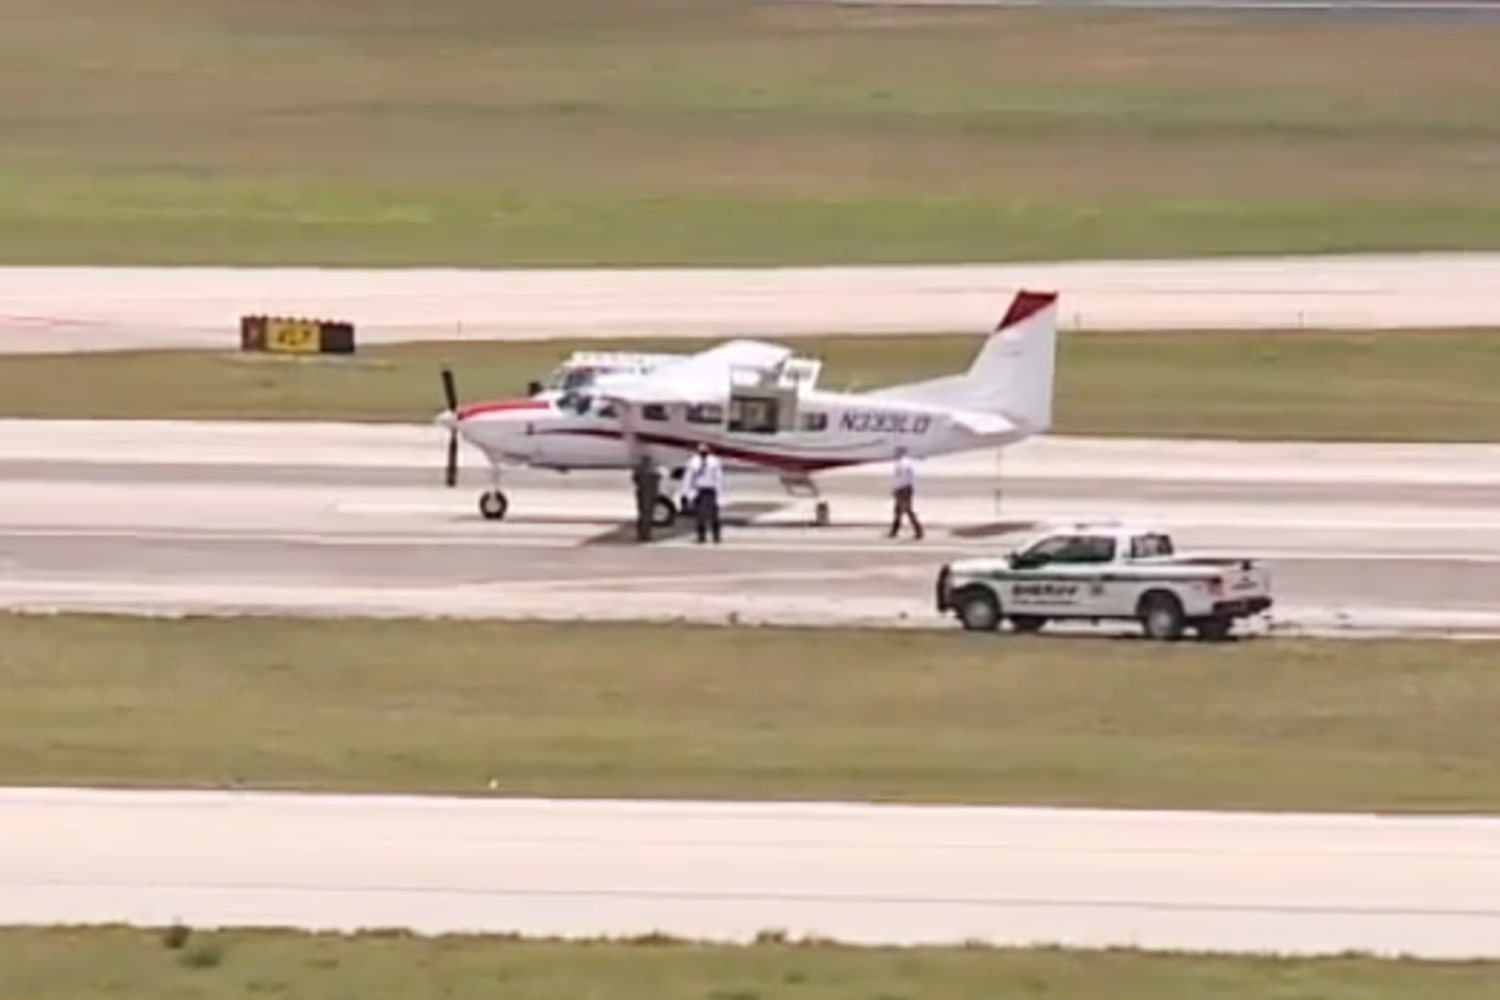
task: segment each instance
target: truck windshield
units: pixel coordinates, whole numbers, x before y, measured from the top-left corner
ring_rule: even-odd
[[[1045,563],[1099,563],[1112,561],[1115,557],[1115,540],[1110,536],[1062,535],[1044,538],[1023,551],[1020,558],[1025,563],[1038,565]]]

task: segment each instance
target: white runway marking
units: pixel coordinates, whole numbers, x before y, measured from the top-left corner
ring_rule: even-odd
[[[987,942],[1318,954],[1359,951],[1442,957],[1500,956],[1500,822],[1490,820],[793,804],[502,801],[177,792],[0,790],[0,921],[13,923],[100,922],[276,925],[338,930],[397,926],[424,932],[487,930],[565,936],[661,932],[690,938],[744,941],[766,928],[866,944]],[[476,793],[489,776],[475,774]]]

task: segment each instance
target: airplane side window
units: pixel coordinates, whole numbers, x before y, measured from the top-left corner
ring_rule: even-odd
[[[828,418],[827,413],[817,412],[808,412],[803,415],[801,422],[802,430],[810,432],[820,432],[827,430]]]
[[[605,402],[596,412],[596,416],[602,419],[606,419],[615,418],[618,414],[618,410],[615,404],[610,402]]]
[[[747,398],[731,399],[729,429],[734,432],[765,433],[774,433],[777,429],[777,409],[775,401]]]
[[[654,421],[663,421],[667,420],[667,408],[661,404],[648,404],[642,407],[642,415],[645,420]]]
[[[686,415],[688,422],[699,424],[721,424],[724,418],[723,408],[715,404],[700,404],[689,407]]]

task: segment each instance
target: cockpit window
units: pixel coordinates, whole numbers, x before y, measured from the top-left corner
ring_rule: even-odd
[[[582,367],[571,368],[564,365],[559,365],[551,371],[543,382],[545,388],[552,391],[572,392],[585,388],[594,383],[597,373],[596,368]]]
[[[559,409],[565,412],[579,416],[587,415],[593,405],[593,398],[586,394],[575,392],[567,392],[557,400],[557,404]]]

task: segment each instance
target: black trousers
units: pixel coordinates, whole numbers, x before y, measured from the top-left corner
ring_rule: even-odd
[[[717,490],[709,488],[697,490],[693,499],[697,540],[702,543],[711,534],[714,542],[719,542],[721,537],[720,515]]]
[[[636,496],[636,534],[639,541],[649,541],[652,535],[654,508],[656,493],[637,490]]]
[[[916,538],[921,539],[925,533],[913,507],[913,488],[909,486],[896,488],[893,494],[894,502],[893,518],[889,534],[893,538],[898,535],[904,517],[910,522]]]

